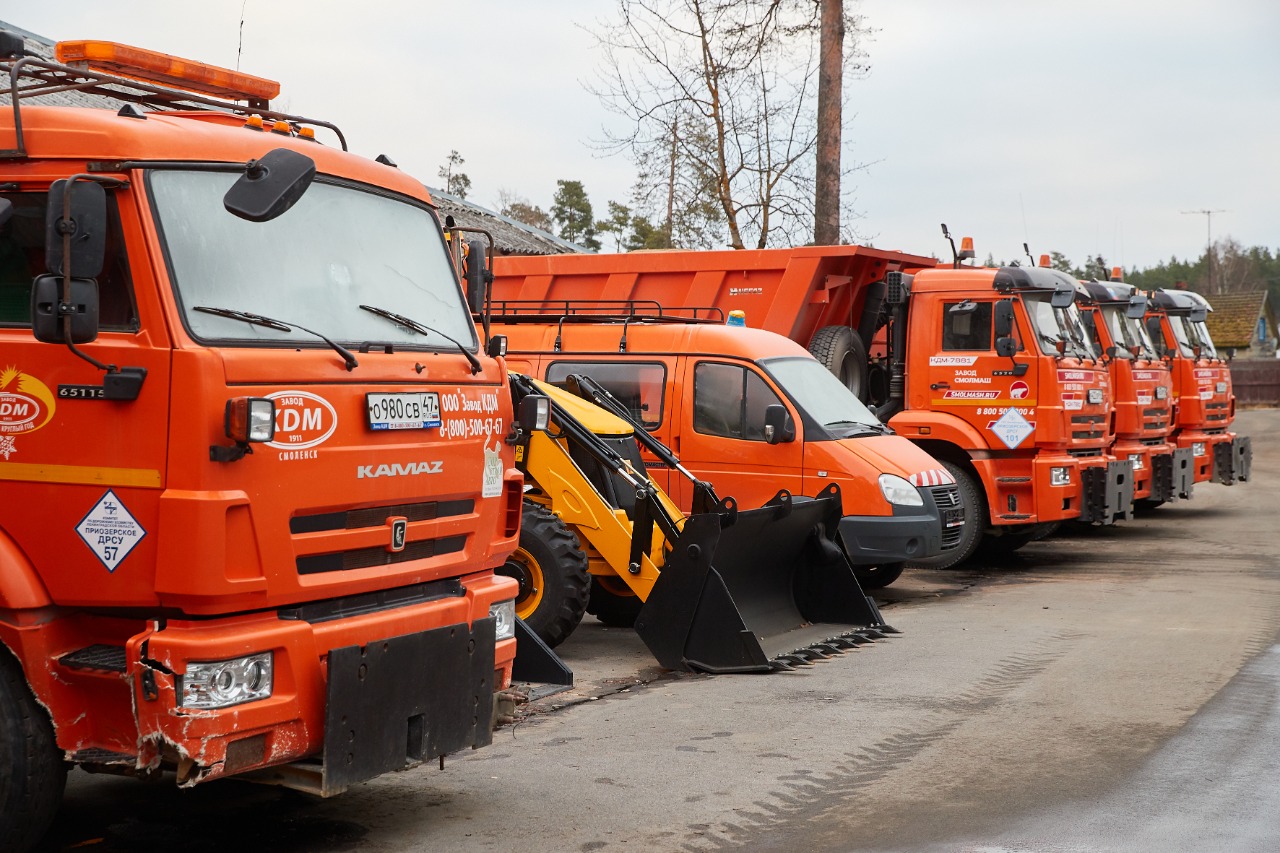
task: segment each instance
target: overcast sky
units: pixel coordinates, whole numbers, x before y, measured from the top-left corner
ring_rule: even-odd
[[[858,7],[876,33],[867,45],[871,74],[846,86],[845,164],[867,164],[853,180],[861,241],[926,254],[947,254],[938,223],[976,239],[979,258],[1016,259],[1025,239],[1036,254],[1057,249],[1078,264],[1094,253],[1131,268],[1200,255],[1205,247],[1207,216],[1182,211],[1213,210],[1212,235],[1280,250],[1280,3],[1275,0],[980,0],[862,0]],[[511,190],[547,209],[558,178],[582,180],[600,216],[611,199],[627,202],[635,173],[625,157],[603,157],[595,144],[612,118],[585,88],[600,60],[584,27],[613,12],[610,0],[453,0],[201,0],[22,0],[6,4],[0,18],[55,40],[89,38],[119,41],[235,68],[244,10],[242,70],[283,82],[280,109],[334,122],[343,129],[354,151],[372,157],[382,152],[430,186],[451,148],[463,154],[474,202],[496,207],[499,189]]]

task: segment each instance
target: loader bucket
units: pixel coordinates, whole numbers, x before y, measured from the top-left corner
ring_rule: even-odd
[[[783,490],[761,509],[732,512],[731,499],[721,502],[721,511],[689,516],[636,620],[635,629],[663,667],[707,673],[765,672],[807,664],[897,631],[885,625],[876,605],[863,592],[836,535],[842,507],[838,487],[831,485],[815,499],[793,498]]]

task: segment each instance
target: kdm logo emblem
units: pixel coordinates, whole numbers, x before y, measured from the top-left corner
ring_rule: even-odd
[[[15,436],[35,431],[47,424],[53,417],[56,407],[55,397],[43,382],[11,365],[0,371],[0,456],[7,460],[16,450]]]

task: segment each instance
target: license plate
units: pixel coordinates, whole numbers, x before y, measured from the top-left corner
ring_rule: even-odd
[[[441,426],[439,395],[435,392],[420,392],[416,393],[380,394],[366,394],[369,427],[374,430],[426,429]]]
[[[943,522],[945,527],[950,528],[961,526],[964,522],[964,511],[962,507],[943,510]]]

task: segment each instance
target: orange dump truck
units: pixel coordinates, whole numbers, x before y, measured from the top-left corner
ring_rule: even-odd
[[[1114,280],[1106,282],[1092,281],[1081,283],[1077,297],[1085,324],[1109,368],[1115,399],[1115,440],[1110,453],[1120,460],[1128,460],[1133,468],[1135,501],[1152,507],[1177,498],[1191,498],[1194,479],[1192,449],[1176,447],[1172,438],[1175,427],[1173,381],[1169,364],[1162,359],[1143,321],[1147,308],[1147,298],[1130,285]]]
[[[327,795],[378,774],[490,742],[496,693],[509,684],[515,651],[514,582],[494,573],[516,545],[523,484],[507,442],[513,407],[504,362],[480,350],[437,215],[421,185],[394,168],[315,141],[313,121],[271,112],[272,82],[109,43],[63,43],[54,62],[24,55],[22,39],[3,33],[0,64],[24,96],[0,110],[0,734],[0,850],[25,849],[36,842],[58,807],[67,766],[146,776],[172,769],[180,786],[238,774]],[[120,110],[30,105],[25,98],[70,88],[127,101]],[[414,316],[434,331],[423,335],[390,316]]]
[[[995,547],[1017,548],[1041,531],[1041,525],[1070,518],[1107,524],[1131,511],[1132,475],[1129,463],[1107,455],[1113,438],[1111,381],[1086,335],[1074,302],[1076,281],[1051,270],[1015,267],[988,269],[939,267],[932,258],[854,246],[819,246],[788,249],[500,258],[495,263],[494,299],[521,300],[549,312],[572,300],[646,300],[667,310],[708,307],[790,338],[808,349],[859,396],[872,402],[880,419],[940,461],[956,480],[967,512],[959,545],[917,563],[933,566],[951,566],[969,557],[984,538]]]
[[[1172,369],[1175,424],[1173,439],[1178,447],[1193,452],[1195,482],[1217,482],[1227,485],[1249,480],[1252,460],[1251,438],[1234,434],[1230,427],[1234,419],[1235,402],[1229,365],[1217,352],[1205,322],[1211,306],[1203,296],[1190,291],[1163,289],[1152,292],[1147,322],[1149,331],[1159,351],[1168,359]]]

